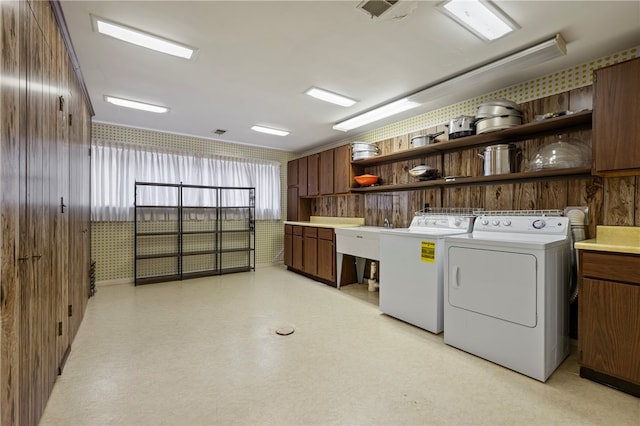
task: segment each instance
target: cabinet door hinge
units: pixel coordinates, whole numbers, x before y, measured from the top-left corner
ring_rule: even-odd
[[[59,101],[58,103],[59,111],[61,111],[61,113],[64,109],[64,98],[63,96],[59,96],[58,101]]]
[[[63,325],[61,321],[59,323],[58,321],[57,328],[58,329],[57,334],[58,336],[62,336],[63,332]]]
[[[68,305],[68,317],[72,317],[73,314],[72,309],[72,305]]]
[[[72,126],[72,114],[68,114],[68,126]]]
[[[61,197],[60,199],[60,203],[61,213],[62,213],[66,212],[64,211],[65,207],[67,207],[64,203],[64,197]]]

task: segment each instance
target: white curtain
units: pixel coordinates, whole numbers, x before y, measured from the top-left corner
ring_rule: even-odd
[[[133,207],[135,196],[135,182],[145,182],[228,187],[255,187],[256,220],[279,220],[281,216],[280,207],[280,164],[274,161],[216,156],[198,157],[188,154],[150,150],[137,146],[130,146],[96,140],[92,146],[91,165],[91,220],[96,221],[133,221]],[[148,205],[178,205],[178,192],[176,188],[167,187],[145,191],[138,194],[138,203]],[[183,204],[198,206],[206,205],[215,206],[216,201],[212,191],[196,191],[185,187],[183,195]],[[222,191],[221,205],[230,206],[246,205],[246,201],[241,199],[247,191]]]

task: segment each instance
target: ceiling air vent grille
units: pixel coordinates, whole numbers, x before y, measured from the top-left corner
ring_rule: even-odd
[[[217,129],[212,132],[217,135],[222,135],[226,133],[228,131],[220,129]]]
[[[384,13],[400,0],[363,0],[356,8],[361,9],[369,14],[372,18],[376,18],[380,16]]]

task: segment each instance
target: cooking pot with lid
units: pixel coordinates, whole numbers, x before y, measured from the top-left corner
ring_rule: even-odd
[[[424,146],[433,143],[437,137],[445,133],[442,131],[440,132],[435,133],[419,136],[413,137],[411,140],[411,146],[414,148]]]
[[[497,145],[487,146],[481,154],[477,155],[483,159],[483,171],[485,176],[495,175],[509,173],[514,173],[518,171],[520,162],[521,150],[513,144],[499,144]]]
[[[460,116],[450,121],[449,126],[449,139],[455,139],[461,137],[473,135],[475,134],[475,116]]]

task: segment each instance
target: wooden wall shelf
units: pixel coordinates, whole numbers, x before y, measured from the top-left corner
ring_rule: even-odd
[[[543,136],[560,132],[564,133],[568,131],[591,127],[592,117],[592,111],[584,111],[568,115],[562,116],[541,121],[532,122],[512,128],[499,131],[465,137],[409,149],[358,161],[352,161],[352,165],[367,166],[378,165],[417,158],[432,154],[458,150],[487,145],[494,143],[502,143],[515,142]]]
[[[443,179],[420,181],[408,183],[383,185],[357,188],[352,188],[351,193],[358,193],[387,192],[398,191],[407,191],[431,188],[454,187],[477,185],[487,185],[499,183],[512,183],[541,180],[560,179],[568,177],[587,177],[591,176],[591,167],[584,167],[582,168],[550,169],[532,172],[525,172],[485,176],[460,178],[450,181]]]

